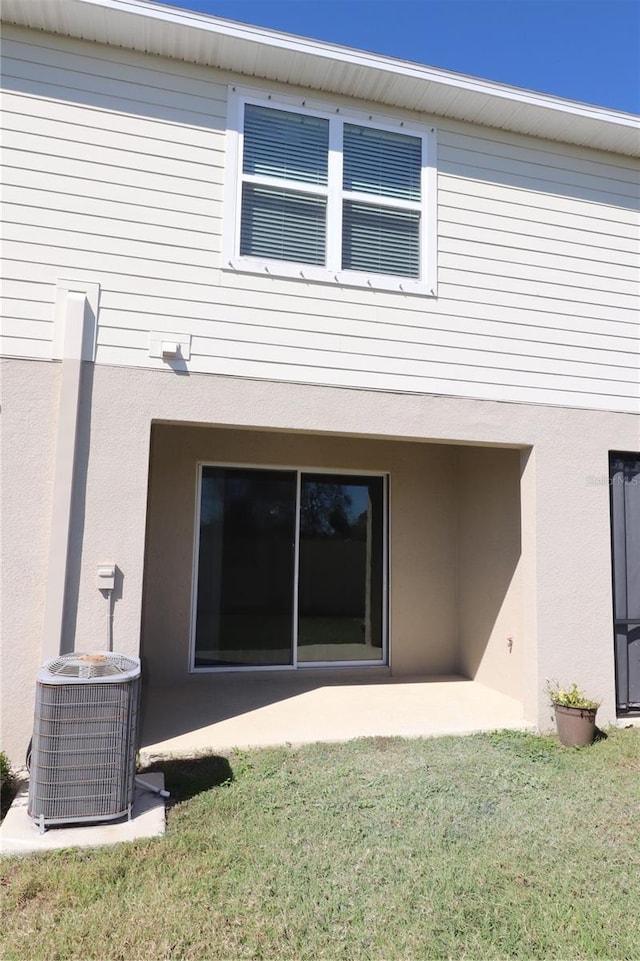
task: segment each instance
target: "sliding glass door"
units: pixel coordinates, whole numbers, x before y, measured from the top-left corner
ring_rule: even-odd
[[[382,475],[358,475],[222,466],[201,467],[197,548],[197,577],[194,604],[193,668],[206,670],[313,665],[380,663],[384,661],[386,602],[386,526],[385,481]]]
[[[301,479],[300,514],[297,654],[299,662],[380,661],[382,657],[383,629],[383,478],[319,474],[303,474]]]

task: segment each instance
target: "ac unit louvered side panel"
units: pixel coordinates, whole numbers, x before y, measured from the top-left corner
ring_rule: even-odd
[[[43,819],[45,823],[112,819],[128,813],[133,798],[139,698],[139,676],[122,682],[101,683],[72,681],[61,684],[37,683],[28,814],[35,819]]]

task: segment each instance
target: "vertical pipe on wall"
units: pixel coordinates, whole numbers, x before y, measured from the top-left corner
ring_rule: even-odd
[[[86,292],[66,289],[61,292],[62,296],[57,322],[62,326],[61,372],[57,422],[49,548],[42,646],[43,660],[57,656],[62,650],[70,533],[71,529],[74,479],[76,471],[77,431],[83,359],[89,338],[87,328],[92,315]]]

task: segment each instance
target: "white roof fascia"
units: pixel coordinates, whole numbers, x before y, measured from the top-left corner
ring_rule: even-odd
[[[640,156],[640,120],[638,116],[392,58],[142,0],[2,0],[1,19],[20,25],[234,71],[269,80],[282,81],[323,91],[477,123],[496,128],[634,156]]]

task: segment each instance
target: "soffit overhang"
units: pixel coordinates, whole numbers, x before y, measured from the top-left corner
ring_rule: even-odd
[[[144,0],[2,0],[1,19],[17,25],[221,69],[249,77],[295,85],[330,94],[349,96],[384,105],[484,125],[492,128],[635,157],[640,156],[640,118],[635,115],[573,101],[375,54],[231,21]]]

